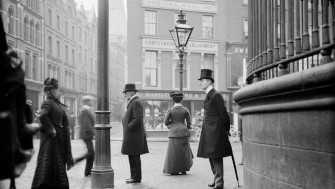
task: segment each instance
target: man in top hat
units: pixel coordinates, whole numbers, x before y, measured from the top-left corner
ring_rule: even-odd
[[[223,177],[223,157],[231,156],[232,151],[228,135],[230,127],[230,119],[225,107],[223,98],[213,87],[214,80],[212,74],[212,70],[206,69],[202,69],[200,79],[199,77],[200,84],[202,88],[207,93],[206,98],[204,104],[204,118],[198,150],[197,157],[208,158],[210,163],[211,168],[214,175],[214,182],[207,185],[216,189],[222,189],[224,184]]]
[[[147,143],[144,127],[143,118],[143,106],[142,102],[136,94],[137,90],[136,89],[135,84],[126,84],[123,92],[126,99],[129,100],[124,118],[122,119],[123,129],[123,139],[121,153],[128,156],[129,160],[131,177],[125,181],[128,183],[140,183],[142,178],[141,167],[141,162],[140,155],[147,153],[149,153]]]

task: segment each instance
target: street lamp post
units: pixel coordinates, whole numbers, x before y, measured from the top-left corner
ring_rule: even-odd
[[[179,54],[179,63],[180,83],[180,92],[184,91],[183,90],[183,60],[185,49],[194,28],[186,24],[186,20],[185,18],[186,14],[181,11],[183,10],[180,10],[180,15],[179,13],[177,23],[173,29],[169,30]]]
[[[108,66],[108,19],[109,1],[103,0],[105,1],[99,0],[98,3],[98,67],[98,74],[97,106],[96,117],[95,132],[96,130],[95,147],[96,153],[94,165],[91,172],[91,188],[110,188],[114,186],[114,172],[111,166],[110,132],[111,127],[110,124],[109,97],[108,91],[109,87]]]

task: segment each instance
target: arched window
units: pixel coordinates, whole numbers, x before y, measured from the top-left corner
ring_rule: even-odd
[[[8,33],[10,34],[14,34],[14,14],[13,9],[11,6],[8,10]]]
[[[39,25],[40,24],[36,23],[35,30],[35,44],[36,46],[40,46],[40,36]]]
[[[34,30],[35,26],[33,18],[30,22],[30,33],[29,31],[30,37],[30,43],[34,44],[34,32],[35,34]]]
[[[24,19],[24,40],[28,41],[29,26],[28,22],[28,18],[27,15]]]

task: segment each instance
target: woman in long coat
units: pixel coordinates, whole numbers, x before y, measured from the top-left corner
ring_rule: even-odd
[[[189,139],[190,133],[188,129],[190,129],[190,115],[188,109],[180,103],[183,98],[183,94],[181,93],[172,92],[170,95],[175,103],[173,107],[169,109],[166,114],[164,123],[169,129],[168,138],[169,136],[167,151],[163,173],[174,175],[181,173],[186,175],[186,171],[189,171],[193,164],[193,155],[190,146]],[[186,125],[184,124],[186,119]]]
[[[40,114],[41,129],[40,148],[37,160],[37,164],[32,185],[32,189],[69,189],[69,184],[66,169],[66,165],[68,171],[73,165],[73,161],[71,152],[70,133],[69,135],[68,121],[65,110],[65,106],[59,101],[60,95],[58,87],[58,80],[51,78],[47,78],[44,82],[44,91],[47,95],[47,99],[42,104]]]

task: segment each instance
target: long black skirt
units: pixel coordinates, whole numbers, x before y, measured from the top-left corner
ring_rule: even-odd
[[[31,189],[69,189],[69,184],[68,179],[66,171],[66,146],[64,142],[67,138],[65,128],[55,127],[57,133],[55,138],[47,134],[41,132],[40,147],[39,153],[37,159],[37,164],[34,176],[32,185]]]
[[[163,173],[170,174],[176,174],[180,172],[184,172],[189,171],[193,164],[193,154],[190,147],[189,137],[184,137],[182,138],[169,138],[167,151]]]

